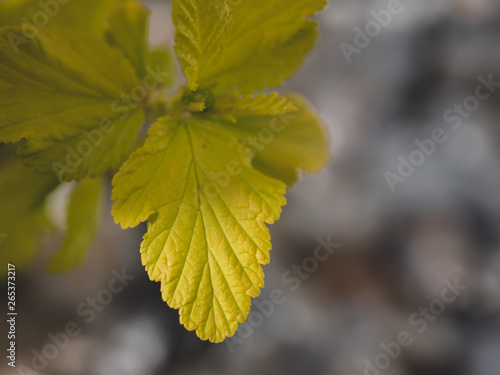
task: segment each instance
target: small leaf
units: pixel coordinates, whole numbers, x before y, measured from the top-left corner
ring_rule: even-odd
[[[225,0],[172,0],[172,15],[174,24],[176,27],[174,49],[182,63],[188,82],[189,87],[193,92],[197,89],[198,83],[205,80],[207,71],[210,67],[218,61],[221,52],[229,39],[232,25],[229,8]]]
[[[271,224],[279,218],[282,206],[286,203],[284,184],[261,174],[239,152],[237,139],[218,124],[192,115],[184,120],[166,117],[153,124],[143,147],[133,153],[113,180],[113,215],[123,228],[132,227],[149,218],[148,231],[141,246],[142,260],[152,280],[160,281],[163,299],[173,308],[179,309],[181,323],[189,330],[195,330],[201,339],[219,342],[232,335],[249,314],[251,298],[259,295],[264,283],[264,275],[261,265],[269,262],[270,238],[266,223]]]
[[[225,127],[249,147],[249,151],[254,155],[253,164],[258,170],[267,175],[285,182],[288,186],[293,185],[298,180],[298,170],[302,169],[311,172],[316,172],[326,164],[329,158],[328,142],[324,127],[321,120],[316,114],[309,103],[299,95],[294,94],[287,97],[298,108],[298,112],[277,116],[240,116],[236,118],[236,124],[224,123]]]
[[[109,22],[110,26],[106,33],[106,37],[109,44],[120,48],[135,68],[138,76],[143,79],[146,75],[146,69],[148,57],[148,43],[147,39],[148,29],[148,23],[150,12],[140,4],[134,1],[129,1],[116,9],[109,18]]]
[[[0,142],[22,142],[18,151],[25,164],[32,167],[39,173],[57,173],[61,179],[68,181],[75,179],[80,180],[88,175],[98,176],[110,168],[118,166],[129,153],[138,131],[142,125],[144,116],[137,103],[130,96],[142,91],[133,68],[120,52],[98,39],[70,29],[48,29],[38,33],[36,38],[19,47],[20,51],[16,53],[9,42],[9,35],[21,32],[19,28],[2,28],[0,32],[0,109],[2,113],[0,120]]]
[[[217,92],[224,93],[238,90],[244,94],[256,92],[282,85],[286,79],[290,78],[301,65],[305,57],[313,47],[318,34],[318,27],[317,22],[307,18],[315,14],[326,6],[326,0],[243,0],[232,3],[238,3],[231,7],[231,13],[233,17],[234,27],[230,38],[216,63],[211,64],[200,79],[200,85],[217,87]]]
[[[102,180],[88,178],[77,184],[71,194],[67,215],[67,231],[65,239],[60,249],[53,257],[47,267],[47,271],[55,273],[65,273],[79,266],[85,261],[89,248],[92,244],[98,225],[101,210],[102,198]]]
[[[222,115],[231,121],[236,122],[235,115],[274,115],[287,113],[297,111],[297,107],[290,101],[286,98],[280,96],[276,93],[272,93],[268,95],[262,94],[255,96],[250,94],[242,96],[236,93],[217,97],[216,104],[213,113]]]

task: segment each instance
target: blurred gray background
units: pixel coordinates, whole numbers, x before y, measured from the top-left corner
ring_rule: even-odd
[[[158,284],[150,282],[140,262],[139,246],[145,227],[123,231],[113,223],[108,206],[88,264],[65,277],[46,275],[41,264],[18,280],[18,309],[22,312],[18,322],[18,363],[30,366],[33,350],[40,351],[49,341],[47,334],[62,331],[67,321],[83,321],[76,313],[77,306],[106,287],[114,268],[136,277],[90,324],[81,323],[82,332],[48,366],[43,374],[58,375],[264,375],[268,374],[349,375],[500,375],[500,256],[499,239],[500,215],[500,88],[482,88],[490,97],[476,102],[468,96],[475,96],[480,76],[500,83],[500,3],[495,0],[401,0],[401,10],[369,41],[369,45],[350,55],[350,64],[341,48],[342,42],[355,46],[356,26],[363,30],[375,19],[372,13],[387,10],[390,1],[331,0],[328,9],[319,16],[321,33],[318,45],[302,68],[283,90],[299,91],[313,102],[329,131],[332,162],[318,175],[303,175],[301,181],[289,191],[282,219],[271,227],[273,242],[271,264],[265,267],[266,285],[258,301],[266,307],[274,289],[282,292],[281,303],[265,310],[267,317],[254,306],[251,322],[233,339],[217,345],[201,341],[178,323],[178,313],[162,302]],[[146,1],[153,11],[151,43],[155,44],[173,43],[168,1]],[[420,162],[415,141],[430,140],[435,129],[443,129],[447,138]],[[386,172],[397,174],[402,158],[408,161],[412,152],[419,165],[391,190]],[[328,240],[340,244],[333,254],[316,265],[309,259],[321,243]],[[456,130],[442,116],[465,102],[475,109],[461,115],[462,126]],[[457,280],[466,287],[452,303],[443,303],[442,293]],[[391,358],[384,350],[406,332],[412,342]],[[293,265],[300,266],[304,263],[312,271],[302,275],[304,280],[289,282]],[[430,307],[425,328],[410,318]],[[54,249],[47,240],[45,257]]]

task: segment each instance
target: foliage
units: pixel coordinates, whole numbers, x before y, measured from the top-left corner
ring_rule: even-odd
[[[68,234],[47,268],[52,272],[67,272],[83,262],[97,227],[102,195],[102,176],[113,171],[112,215],[124,230],[146,221],[148,230],[141,246],[142,261],[151,279],[161,283],[162,296],[168,305],[179,310],[181,323],[204,340],[219,342],[232,335],[249,314],[252,297],[258,296],[265,280],[262,266],[270,261],[271,237],[267,226],[280,218],[286,187],[297,181],[299,169],[318,171],[328,159],[326,136],[320,121],[307,102],[297,94],[257,93],[280,85],[297,70],[317,39],[317,22],[308,18],[325,7],[325,0],[271,1],[245,0],[232,7],[223,0],[172,0],[172,16],[175,27],[174,48],[188,81],[169,97],[167,87],[173,86],[175,67],[167,49],[151,49],[147,42],[149,12],[138,1],[100,0],[74,0],[66,5],[55,2],[57,9],[39,10],[37,0],[7,0],[0,4],[0,56],[0,142],[17,144],[17,154],[25,168],[16,160],[10,146],[3,149],[9,159],[1,167],[0,197],[4,214],[0,231],[13,234],[2,243],[2,257],[22,263],[35,255],[35,241],[46,219],[43,210],[48,194],[64,181],[76,181],[68,207]],[[39,11],[47,12],[46,26],[35,24]],[[141,131],[145,123],[151,124],[146,136]]]

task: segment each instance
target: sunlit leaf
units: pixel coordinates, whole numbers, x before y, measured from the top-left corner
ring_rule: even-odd
[[[148,220],[148,231],[141,246],[142,260],[152,280],[161,282],[162,296],[171,307],[179,309],[181,323],[189,330],[195,330],[201,339],[218,342],[234,334],[239,324],[249,315],[251,298],[259,295],[264,284],[262,264],[269,263],[270,237],[266,224],[271,224],[280,217],[281,206],[285,204],[285,185],[256,171],[239,152],[237,139],[218,124],[198,117],[191,117],[184,120],[164,118],[152,126],[144,146],[134,153],[113,179],[114,219],[125,228],[138,225],[142,221]]]

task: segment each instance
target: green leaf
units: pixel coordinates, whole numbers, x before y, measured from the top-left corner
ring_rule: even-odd
[[[138,131],[142,125],[144,116],[137,103],[130,98],[140,87],[133,68],[120,52],[97,38],[69,29],[48,29],[38,33],[36,38],[21,46],[17,54],[10,44],[9,35],[21,32],[19,28],[2,28],[0,32],[0,109],[2,113],[0,120],[0,142],[22,142],[18,151],[25,164],[32,167],[39,173],[57,173],[60,178],[69,181],[74,179],[81,180],[87,175],[98,176],[110,168],[118,166],[129,153]]]
[[[298,112],[277,116],[240,116],[236,118],[236,123],[224,123],[225,127],[249,147],[249,153],[254,155],[253,164],[258,170],[267,175],[285,182],[289,186],[295,183],[298,178],[298,170],[302,169],[311,172],[316,172],[326,164],[329,158],[329,153],[327,137],[323,124],[308,102],[299,95],[294,94],[287,97],[298,108]]]
[[[77,184],[71,194],[67,214],[67,232],[63,243],[60,249],[53,257],[47,267],[47,271],[55,273],[65,273],[81,265],[86,259],[89,247],[91,246],[98,226],[101,209],[102,199],[102,179],[86,179]]]
[[[130,1],[117,8],[111,15],[109,19],[110,26],[106,33],[106,37],[110,45],[116,46],[122,50],[127,58],[129,59],[136,70],[138,77],[145,78],[148,55],[148,43],[147,39],[148,29],[148,23],[150,12],[140,4],[134,1]]]
[[[35,256],[39,243],[39,238],[50,225],[45,213],[45,203],[47,195],[59,185],[57,179],[54,175],[44,176],[35,175],[32,170],[24,167],[16,158],[2,156],[2,160],[0,164],[0,205],[1,209],[0,222],[0,264],[12,263],[21,268]],[[0,276],[6,272],[6,267],[1,267]]]
[[[174,48],[183,66],[191,90],[196,91],[198,83],[204,81],[210,66],[216,64],[224,47],[230,36],[232,24],[230,14],[230,10],[225,0],[172,0],[172,18],[176,27]]]
[[[297,107],[290,101],[286,98],[280,96],[276,93],[272,93],[268,95],[262,94],[255,96],[250,94],[242,96],[236,93],[226,95],[217,97],[217,99],[213,113],[224,116],[227,119],[233,122],[236,122],[235,115],[277,115],[297,111]]]
[[[142,260],[152,280],[160,281],[163,299],[173,308],[179,309],[181,323],[189,330],[195,330],[201,339],[219,342],[232,335],[249,314],[251,298],[259,295],[264,283],[264,275],[261,265],[269,262],[270,236],[266,224],[271,224],[279,218],[284,203],[285,184],[263,175],[251,167],[249,159],[242,156],[236,138],[218,124],[197,116],[191,116],[184,119],[162,118],[152,126],[144,146],[135,152],[123,166],[113,180],[113,197],[115,201],[112,212],[116,221],[124,228],[135,226],[148,219],[148,231],[141,246]]]
[[[70,0],[65,4],[60,4],[58,0],[52,1],[42,1],[42,3],[51,5],[42,7],[39,0],[4,0],[0,5],[0,26],[20,26],[24,24],[35,27],[39,30],[49,27],[68,27],[77,28],[90,33],[96,36],[101,36],[106,28],[109,14],[119,5],[130,0]],[[26,33],[20,34],[25,36],[32,35],[26,28]]]
[[[231,36],[220,56],[217,63],[210,64],[198,82],[203,86],[217,85],[217,92],[229,92],[237,90],[244,94],[256,92],[282,85],[286,79],[290,78],[301,65],[305,57],[313,47],[318,34],[318,23],[308,18],[324,8],[327,0],[243,0],[231,3],[236,3],[231,10],[234,26]]]

